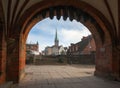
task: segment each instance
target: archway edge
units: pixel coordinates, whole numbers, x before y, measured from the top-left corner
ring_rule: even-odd
[[[28,9],[27,10],[21,17],[18,21],[18,24],[20,24],[20,28],[21,27],[19,31],[19,32],[24,33],[26,29],[27,24],[31,19],[32,17],[36,15],[36,14],[44,9],[55,6],[61,6],[59,5],[64,6],[72,6],[76,8],[80,9],[87,13],[95,19],[96,21],[100,26],[103,31],[108,35],[110,36],[107,37],[110,37],[111,36],[113,39],[114,35],[115,32],[113,31],[111,26],[110,23],[101,12],[97,10],[93,7],[86,3],[82,1],[74,0],[45,0],[43,1],[42,1],[38,3],[35,4]],[[109,30],[110,29],[112,30]]]
[[[24,14],[21,18],[19,22],[20,22],[22,28],[21,28],[20,32],[22,32],[19,34],[26,35],[24,36],[20,36],[22,40],[23,38],[27,39],[26,38],[25,36],[27,36],[33,25],[34,26],[38,21],[36,20],[32,20],[31,25],[28,25],[29,21],[31,21],[32,17],[34,17],[38,12],[42,12],[41,11],[50,7],[63,6],[72,6],[81,10],[87,13],[94,18],[97,23],[101,28],[101,29],[105,34],[105,38],[104,36],[105,42],[102,46],[101,42],[100,37],[101,36],[97,35],[98,34],[100,33],[95,34],[98,36],[99,36],[98,40],[96,41],[97,43],[97,55],[96,59],[97,57],[96,66],[96,72],[94,72],[98,75],[107,75],[107,76],[112,74],[112,58],[113,60],[112,55],[112,37],[114,36],[114,32],[112,28],[110,23],[109,22],[102,13],[93,7],[86,3],[82,1],[74,0],[45,0],[43,1],[42,1],[30,7]],[[45,19],[43,18],[39,18],[39,20]],[[88,25],[87,26],[89,29]],[[25,40],[24,43],[25,45]],[[107,55],[108,57],[105,56]],[[25,33],[27,34],[24,34]]]

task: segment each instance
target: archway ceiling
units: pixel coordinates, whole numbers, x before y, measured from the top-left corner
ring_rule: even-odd
[[[12,23],[16,21],[20,16],[22,16],[23,13],[29,8],[33,5],[41,1],[44,1],[42,0],[1,0],[2,2],[3,9],[5,17],[5,20],[6,24]],[[118,0],[108,0],[107,4],[106,5],[105,0],[80,0],[90,4],[91,5],[95,8],[99,10],[109,21],[109,22],[114,25],[111,26],[116,26],[117,29],[118,27],[118,3],[117,5],[118,1],[117,3]],[[113,24],[113,20],[115,21],[115,25]],[[111,16],[112,14],[113,18],[112,20]],[[111,15],[109,11],[109,9],[111,12]],[[67,0],[68,2],[71,0]],[[109,8],[107,7],[109,6]],[[108,6],[107,5],[108,3]]]
[[[34,5],[43,1],[47,2],[48,1],[50,2],[50,0],[4,0],[0,0],[0,22],[4,21],[2,22],[6,24],[5,25],[6,29],[13,28],[10,26],[14,26],[14,24],[20,20],[17,19],[20,19],[23,14],[31,7]],[[119,17],[118,13],[120,13],[118,10],[119,10],[118,3],[120,3],[119,0],[80,0],[81,1],[82,1],[90,5],[97,10],[101,12],[104,16],[105,17],[106,17],[109,22],[110,23],[111,23],[110,25],[112,28],[114,32],[115,38],[117,39],[117,43],[119,46],[120,42],[120,39],[119,41],[120,35],[120,31],[118,27],[119,27]],[[64,0],[63,1],[67,2],[66,3],[66,4],[71,2],[71,3],[73,2],[74,4],[74,0]],[[51,0],[53,3],[54,4],[55,4],[54,1],[56,1],[56,0]],[[58,2],[60,1],[61,3],[62,0],[57,0],[57,3]],[[75,0],[78,1],[79,1],[79,0]]]

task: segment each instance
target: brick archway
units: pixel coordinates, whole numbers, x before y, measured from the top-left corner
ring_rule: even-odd
[[[24,76],[25,58],[25,45],[27,36],[32,27],[39,21],[47,17],[53,18],[51,17],[56,16],[57,16],[58,21],[61,15],[65,20],[67,16],[68,17],[72,20],[75,19],[82,23],[90,30],[93,35],[95,39],[97,51],[96,52],[96,69],[95,74],[99,76],[103,76],[116,77],[118,76],[118,74],[114,76],[113,74],[117,71],[115,70],[113,70],[113,41],[115,33],[110,25],[110,24],[102,14],[97,10],[88,4],[84,2],[76,0],[68,0],[70,1],[64,0],[58,0],[60,1],[54,0],[45,0],[30,7],[21,17],[16,23],[15,27],[12,29],[11,34],[14,34],[14,36],[12,35],[9,36],[13,38],[12,39],[13,42],[16,46],[13,45],[14,49],[13,50],[14,53],[11,54],[12,58],[11,56],[10,58],[8,54],[9,59],[15,58],[9,65],[13,64],[12,65],[11,67],[7,67],[9,76],[7,76],[8,80],[11,80],[15,82],[19,82],[20,79]],[[71,13],[75,10],[76,12],[74,13],[77,13],[77,16],[75,16]],[[12,47],[9,47],[8,45],[8,50],[11,50]],[[63,11],[67,8],[67,12]],[[14,70],[11,68],[15,67]],[[81,14],[79,13],[80,11],[81,13]],[[114,33],[113,34],[113,35],[110,34]],[[13,30],[16,29],[18,30]]]

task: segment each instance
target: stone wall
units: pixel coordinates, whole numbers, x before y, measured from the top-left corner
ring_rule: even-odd
[[[95,63],[95,54],[89,54],[85,55],[77,55],[67,56],[68,62],[70,64],[89,64],[87,65],[92,64],[94,65]]]

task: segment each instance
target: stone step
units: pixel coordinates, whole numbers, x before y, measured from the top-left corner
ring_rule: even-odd
[[[11,88],[13,84],[13,82],[7,82],[1,85],[0,84],[0,88]]]

